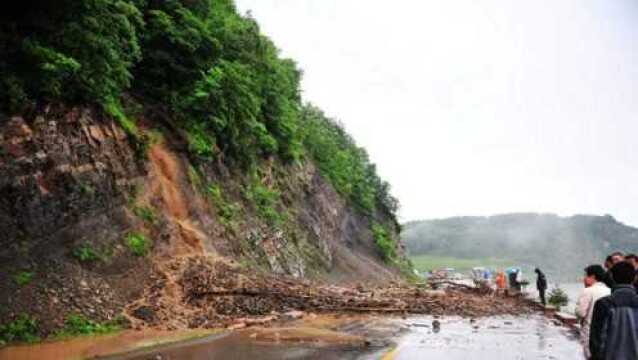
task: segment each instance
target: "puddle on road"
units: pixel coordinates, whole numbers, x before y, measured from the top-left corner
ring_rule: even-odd
[[[494,317],[474,320],[455,318],[439,318],[440,326],[438,332],[432,324],[435,319],[431,317],[416,317],[405,321],[411,330],[397,341],[398,345],[393,353],[393,360],[414,359],[447,359],[451,360],[484,359],[525,359],[558,359],[563,360],[582,359],[581,348],[575,333],[564,327],[555,325],[551,320],[539,315],[534,315],[527,317]],[[362,356],[363,359],[379,359],[379,353],[372,356]]]
[[[329,344],[318,342],[313,339],[309,339],[305,341],[297,341],[293,343],[285,341],[277,341],[267,342],[255,340],[241,332],[235,332],[212,341],[202,340],[151,351],[143,351],[105,359],[113,360],[200,360],[221,359],[244,360],[270,360],[315,359],[320,360],[359,359],[364,352],[361,345],[345,344]]]

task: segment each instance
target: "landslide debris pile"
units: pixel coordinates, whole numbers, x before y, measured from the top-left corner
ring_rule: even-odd
[[[205,257],[192,257],[171,268],[179,268],[178,284],[181,288],[180,304],[185,310],[179,311],[188,327],[204,327],[209,328],[231,326],[239,320],[249,323],[262,323],[255,318],[268,319],[261,322],[274,320],[287,313],[298,311],[322,313],[331,312],[356,312],[445,315],[456,315],[466,317],[478,317],[505,314],[517,315],[532,310],[517,298],[492,297],[470,289],[453,289],[434,291],[413,286],[394,283],[386,287],[369,287],[362,285],[347,287],[329,285],[303,280],[253,272],[219,261],[215,261]],[[168,310],[151,306],[144,309],[153,314]],[[156,290],[150,303],[159,304]]]

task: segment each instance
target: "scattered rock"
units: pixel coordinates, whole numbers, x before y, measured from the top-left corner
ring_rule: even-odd
[[[156,315],[155,310],[148,306],[141,306],[137,308],[132,312],[133,316],[144,321],[149,324],[153,324],[156,320]]]
[[[301,311],[294,310],[292,311],[287,312],[283,314],[282,313],[281,319],[287,321],[289,321],[299,319],[304,317],[305,313]]]

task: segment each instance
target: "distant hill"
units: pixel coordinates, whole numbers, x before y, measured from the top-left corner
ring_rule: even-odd
[[[510,259],[528,266],[539,266],[557,277],[566,278],[577,278],[587,264],[602,263],[606,255],[613,251],[638,252],[638,229],[621,223],[609,215],[601,216],[579,215],[568,217],[560,217],[554,214],[514,213],[485,217],[457,217],[442,219],[407,222],[401,235],[410,255],[420,255],[449,256],[461,258],[493,258]]]

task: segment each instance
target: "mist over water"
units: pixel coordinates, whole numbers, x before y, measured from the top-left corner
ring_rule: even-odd
[[[539,267],[554,279],[578,281],[584,268],[591,264],[601,264],[607,254],[616,250],[631,252],[638,252],[638,229],[624,225],[610,216],[595,216],[579,215],[566,218],[551,214],[522,213],[498,215],[490,217],[466,217],[410,222],[405,225],[402,235],[410,255],[425,254],[473,259],[486,258],[510,260],[529,269]]]

